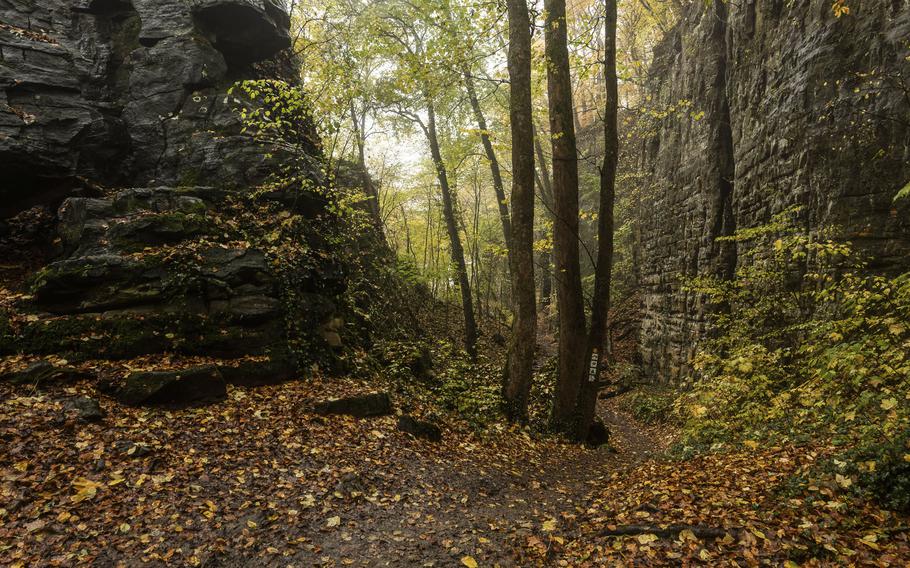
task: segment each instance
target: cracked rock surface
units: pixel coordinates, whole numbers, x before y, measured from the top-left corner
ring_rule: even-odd
[[[240,127],[234,108],[240,103],[226,93],[235,80],[263,77],[262,65],[268,67],[270,76],[279,68],[293,80],[293,65],[286,50],[290,45],[288,17],[276,0],[12,0],[0,4],[0,165],[6,179],[0,190],[0,217],[8,217],[36,204],[57,206],[63,198],[83,188],[87,179],[105,186],[195,185],[202,179],[207,185],[242,187],[261,181],[270,168],[260,148],[238,140]]]
[[[642,292],[641,350],[645,376],[671,382],[684,377],[705,330],[707,307],[705,297],[684,289],[684,279],[709,274],[727,278],[748,259],[748,243],[725,243],[715,239],[770,222],[772,216],[799,205],[798,227],[813,235],[833,227],[858,250],[875,259],[872,270],[884,272],[906,270],[910,256],[910,205],[892,199],[910,178],[910,2],[862,2],[849,17],[833,18],[828,0],[791,2],[747,0],[740,2],[693,2],[680,23],[657,48],[649,82],[655,111],[667,113],[656,121],[655,133],[643,148],[642,169],[647,173],[638,214],[639,280]]]

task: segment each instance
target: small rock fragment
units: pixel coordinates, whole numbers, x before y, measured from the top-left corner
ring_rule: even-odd
[[[336,399],[329,400],[316,403],[313,408],[315,413],[324,415],[335,414],[343,414],[360,418],[387,415],[392,412],[391,399],[387,393],[371,393]]]
[[[441,441],[442,437],[442,431],[436,424],[429,422],[417,419],[409,415],[399,415],[397,427],[400,431],[408,433],[416,437],[435,442]]]

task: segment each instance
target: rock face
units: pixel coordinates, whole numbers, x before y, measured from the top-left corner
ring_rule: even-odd
[[[240,139],[240,126],[233,109],[240,102],[226,91],[235,80],[271,74],[289,57],[281,51],[290,46],[289,19],[277,0],[11,0],[0,5],[0,168],[5,176],[0,191],[0,218],[10,216],[31,205],[50,203],[85,187],[88,181],[110,186],[181,185],[248,186],[263,178],[269,169],[260,149]]]
[[[774,214],[799,205],[798,221],[809,234],[834,225],[859,249],[874,256],[873,270],[894,271],[910,268],[910,211],[907,203],[893,203],[894,196],[910,179],[910,101],[907,97],[910,72],[910,1],[856,2],[849,16],[835,18],[829,0],[783,1],[746,0],[741,2],[692,2],[678,27],[659,46],[650,82],[655,108],[668,114],[657,121],[656,133],[645,145],[643,167],[649,175],[641,202],[638,271],[643,294],[642,353],[646,374],[660,381],[675,381],[689,373],[688,363],[704,333],[706,308],[700,295],[682,290],[681,280],[698,275],[731,276],[745,255],[733,243],[719,244],[715,238],[769,222]]]
[[[344,287],[339,275],[312,266],[301,272],[296,305],[290,305],[281,284],[281,275],[262,249],[231,237],[232,226],[223,220],[225,203],[233,194],[206,187],[123,189],[107,198],[68,198],[60,208],[58,226],[61,254],[32,277],[33,300],[24,308],[45,315],[26,319],[15,338],[0,344],[0,352],[19,351],[38,354],[61,353],[70,358],[119,358],[164,352],[231,358],[267,355],[272,361],[256,365],[285,378],[289,376],[287,318],[295,317],[299,331],[311,330],[312,340],[318,341],[320,327],[333,319],[334,306],[330,296]],[[258,371],[241,366],[231,372],[239,382],[268,383],[270,377],[254,377]]]
[[[326,198],[300,186],[321,186],[319,137],[306,112],[294,120],[297,136],[293,163],[274,145],[265,147],[245,133],[238,110],[259,104],[229,90],[238,80],[266,78],[299,81],[290,52],[289,18],[280,0],[6,0],[0,8],[0,251],[16,247],[10,236],[37,205],[57,214],[54,223],[30,223],[57,235],[48,261],[27,283],[28,298],[0,310],[0,354],[60,354],[69,359],[115,359],[162,353],[233,360],[219,367],[220,383],[262,384],[297,376],[298,353],[329,348],[320,332],[333,324],[334,344],[342,342],[334,301],[344,289],[344,277],[313,225],[326,210]],[[255,191],[287,164],[302,165],[295,183],[271,184],[268,191]],[[162,386],[163,398],[183,396],[187,380]],[[279,246],[304,252],[288,263],[275,262]],[[142,376],[130,386],[135,393],[139,379],[154,388],[160,377]],[[293,237],[282,230],[293,225]]]

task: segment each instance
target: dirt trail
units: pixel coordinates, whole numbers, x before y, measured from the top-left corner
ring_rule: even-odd
[[[467,463],[456,460],[437,462],[427,468],[418,460],[407,464],[406,474],[418,487],[404,505],[383,511],[367,511],[356,508],[350,512],[363,522],[347,541],[329,538],[320,543],[328,557],[357,559],[353,564],[401,566],[459,566],[461,557],[470,556],[484,566],[522,566],[540,562],[522,557],[519,551],[534,547],[548,547],[554,534],[571,535],[575,528],[575,518],[586,510],[590,495],[601,487],[608,476],[625,471],[662,450],[662,442],[628,415],[601,401],[598,405],[598,413],[611,430],[611,446],[593,449],[570,444],[539,445],[519,433],[513,434],[524,446],[516,454],[502,455],[488,461],[479,456],[469,458]],[[549,334],[541,333],[538,363],[555,354],[555,343]],[[438,496],[439,488],[444,488],[446,495]],[[422,490],[430,498],[420,498]]]
[[[575,517],[586,509],[589,497],[611,474],[623,471],[657,452],[658,444],[621,413],[602,407],[601,413],[615,436],[613,447],[589,449],[566,445],[537,447],[530,440],[524,454],[488,461],[483,458],[425,463],[422,456],[415,454],[398,473],[410,482],[400,490],[406,495],[397,506],[378,510],[371,507],[354,506],[347,513],[347,518],[354,518],[357,528],[346,534],[328,533],[317,541],[327,559],[349,559],[356,565],[421,566],[450,566],[458,564],[463,556],[472,556],[483,566],[510,566],[529,565],[515,552],[531,546],[546,546],[551,532],[567,535],[573,533]]]

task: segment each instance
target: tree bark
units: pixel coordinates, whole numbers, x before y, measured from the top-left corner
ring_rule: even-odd
[[[537,322],[535,291],[533,245],[534,213],[534,158],[531,83],[531,47],[530,20],[526,0],[508,0],[509,33],[508,66],[510,81],[510,116],[512,140],[512,210],[509,260],[514,302],[514,320],[508,356],[506,382],[503,389],[507,415],[514,420],[525,420],[532,381]]]
[[[547,82],[552,155],[554,210],[554,259],[559,317],[559,363],[556,389],[550,423],[556,430],[571,431],[579,391],[585,354],[577,352],[585,343],[585,319],[579,255],[578,231],[579,223],[578,167],[570,69],[567,39],[566,0],[545,0],[545,52],[547,63]]]
[[[443,213],[450,242],[451,259],[455,266],[461,294],[465,333],[465,349],[472,358],[476,357],[477,328],[474,314],[471,290],[465,259],[464,252],[459,233],[456,219],[453,196],[448,180],[446,168],[442,158],[436,126],[435,108],[428,96],[427,105],[427,112],[428,118],[425,133],[427,137],[439,184],[443,203]]]
[[[463,74],[465,86],[480,134],[481,141],[490,167],[493,185],[496,196],[504,238],[504,242],[511,256],[510,238],[512,233],[508,203],[505,193],[498,160],[491,142],[487,123],[478,99],[472,76],[466,69]]]
[[[579,441],[586,438],[594,417],[599,385],[600,371],[607,359],[604,347],[608,326],[614,243],[614,210],[615,186],[619,147],[618,132],[618,95],[616,65],[617,0],[605,0],[605,57],[604,72],[606,93],[604,119],[605,154],[600,174],[600,196],[598,226],[598,252],[595,273],[595,284],[590,327],[585,355],[586,375],[579,390],[574,435]]]

